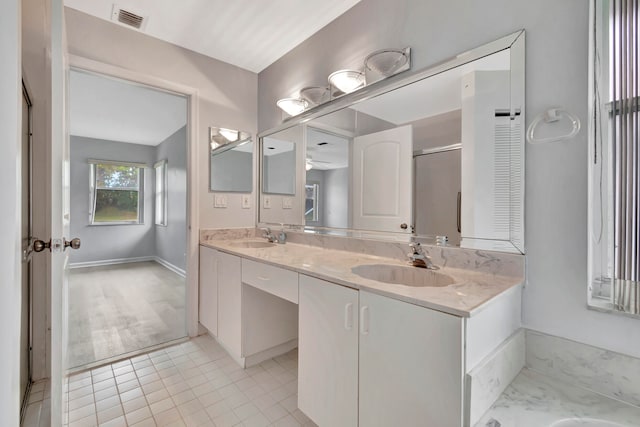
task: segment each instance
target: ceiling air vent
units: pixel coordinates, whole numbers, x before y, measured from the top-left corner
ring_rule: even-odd
[[[146,17],[139,14],[135,13],[130,10],[125,10],[114,4],[112,12],[112,20],[134,28],[140,30],[144,29],[146,22]]]

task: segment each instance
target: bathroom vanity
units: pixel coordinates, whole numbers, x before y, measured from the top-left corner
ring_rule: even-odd
[[[520,328],[521,285],[523,281],[522,264],[518,256],[485,252],[433,247],[426,248],[442,268],[435,271],[408,266],[401,251],[408,251],[408,245],[360,241],[364,248],[360,253],[317,246],[328,239],[309,238],[302,233],[289,233],[290,243],[281,245],[260,239],[258,230],[231,231],[235,236],[201,233],[200,322],[229,352],[245,368],[299,346],[298,407],[319,426],[415,425],[417,419],[427,425],[458,426],[467,425],[469,392],[468,373],[500,344]],[[385,282],[364,277],[370,274],[380,275],[390,271],[394,273]],[[401,256],[381,256],[385,248]],[[339,242],[353,244],[354,239],[334,238]],[[463,265],[474,265],[475,269],[464,269]]]

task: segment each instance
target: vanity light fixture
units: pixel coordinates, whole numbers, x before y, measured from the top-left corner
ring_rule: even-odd
[[[238,140],[239,133],[237,130],[222,128],[220,128],[219,133],[224,137],[230,142],[234,142],[234,141]]]
[[[222,150],[221,147],[225,147],[224,150],[242,145],[251,141],[251,135],[250,133],[227,128],[211,127],[209,128],[210,138],[210,150]]]
[[[386,78],[405,70],[409,69],[410,65],[410,48],[399,49],[393,48],[387,48],[373,52],[366,57],[364,62],[365,68],[365,73],[372,71],[378,74],[383,78]],[[369,80],[368,76],[367,74],[367,80]]]
[[[308,108],[308,103],[306,100],[298,98],[285,98],[277,101],[276,105],[292,117],[301,113]]]
[[[328,87],[310,86],[311,87],[306,87],[300,90],[300,97],[308,102],[309,106],[313,107],[324,103],[328,101],[330,97],[330,92]]]
[[[306,158],[305,166],[305,170],[308,171],[312,169],[313,168],[312,159],[310,158]]]
[[[330,84],[345,94],[350,93],[363,87],[364,87],[366,82],[364,72],[353,70],[340,70],[331,74],[328,78]]]

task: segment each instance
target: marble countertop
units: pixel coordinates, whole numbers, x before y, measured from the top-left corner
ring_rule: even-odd
[[[592,420],[602,420],[628,427],[636,427],[640,425],[640,408],[612,399],[588,390],[577,387],[525,368],[521,372],[475,426],[480,427],[491,426],[491,420],[498,421],[502,427],[553,427],[565,420],[573,418],[578,426],[580,422],[586,423]],[[588,424],[594,426],[599,424]]]
[[[201,241],[200,244],[227,253],[281,267],[314,277],[356,289],[365,290],[417,305],[463,317],[473,316],[487,306],[493,298],[514,287],[522,284],[522,277],[494,274],[468,269],[444,267],[437,272],[451,276],[454,280],[454,284],[442,287],[416,287],[385,283],[363,278],[351,272],[352,267],[368,264],[382,264],[406,266],[406,262],[378,256],[292,243],[264,248],[246,248],[235,246],[241,241],[266,241],[262,239],[244,239],[214,239]]]

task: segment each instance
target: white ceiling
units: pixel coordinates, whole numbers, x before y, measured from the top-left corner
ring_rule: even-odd
[[[70,75],[70,135],[122,142],[156,146],[186,124],[187,105],[184,97],[123,81],[92,74],[71,70]]]
[[[308,126],[307,137],[307,152],[306,157],[312,163],[313,169],[324,170],[343,168],[349,167],[349,139],[319,130]]]
[[[65,5],[105,20],[111,20],[113,4],[147,18],[143,32],[149,35],[257,73],[261,71],[360,1],[355,0],[182,0],[65,0]]]
[[[404,87],[353,105],[353,109],[398,125],[460,109],[462,100],[462,89],[461,80],[463,76],[473,71],[510,70],[510,51],[507,49],[455,68]]]

